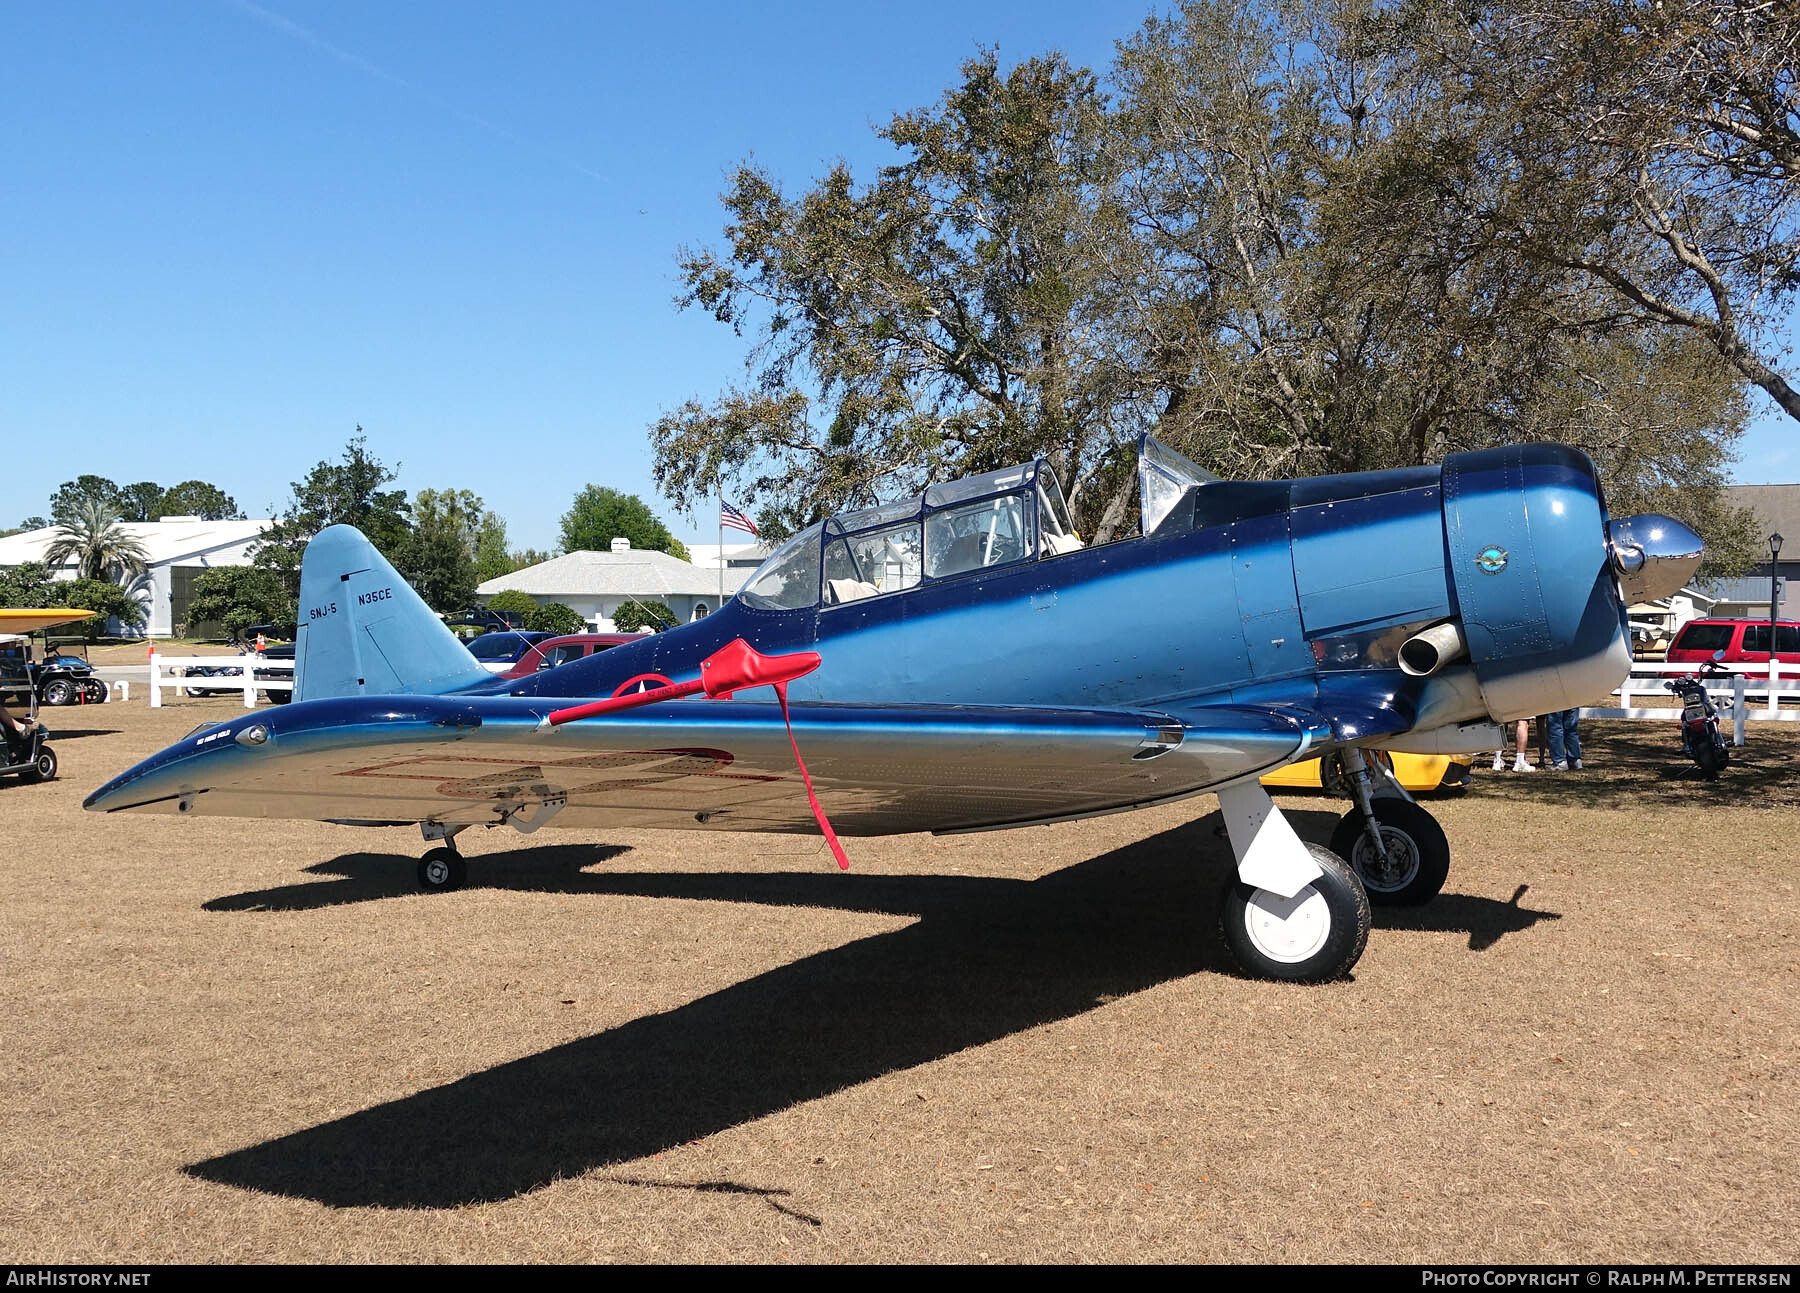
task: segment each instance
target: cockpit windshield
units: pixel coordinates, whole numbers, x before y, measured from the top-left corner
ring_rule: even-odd
[[[817,604],[819,597],[819,561],[821,525],[814,525],[794,535],[769,557],[745,585],[739,595],[748,605],[771,610],[798,609]]]
[[[764,562],[739,594],[746,605],[769,610],[798,609],[822,604],[827,607],[903,591],[934,581],[1077,550],[1081,547],[1054,471],[1042,459],[1031,463],[933,486],[911,498],[837,516],[794,535]]]
[[[1151,535],[1190,487],[1220,479],[1146,433],[1140,438],[1139,455],[1140,490],[1143,535]]]

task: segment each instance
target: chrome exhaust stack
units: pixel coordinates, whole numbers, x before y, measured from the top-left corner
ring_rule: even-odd
[[[1460,627],[1455,622],[1444,622],[1424,630],[1407,639],[1400,647],[1398,655],[1399,666],[1406,675],[1414,677],[1426,677],[1435,674],[1444,667],[1467,654],[1467,642]]]

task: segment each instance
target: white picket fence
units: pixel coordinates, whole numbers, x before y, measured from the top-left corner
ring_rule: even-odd
[[[286,660],[270,662],[262,655],[174,657],[152,652],[149,658],[149,705],[153,708],[163,707],[162,692],[164,688],[184,689],[193,686],[222,691],[242,689],[245,708],[255,708],[257,691],[293,691],[293,678],[256,678],[255,671],[259,668],[273,667],[291,669],[294,662]],[[186,669],[200,667],[229,670],[236,676],[186,677]]]
[[[1800,722],[1800,708],[1782,709],[1782,699],[1800,702],[1800,679],[1783,679],[1783,662],[1773,659],[1767,663],[1743,663],[1718,666],[1723,672],[1700,673],[1698,665],[1634,662],[1630,677],[1613,693],[1620,698],[1617,707],[1585,707],[1580,710],[1581,717],[1669,720],[1679,699],[1665,688],[1670,676],[1698,675],[1723,716],[1732,719],[1734,746],[1744,746],[1748,721]],[[1632,701],[1641,695],[1667,699],[1656,707],[1634,706]],[[1761,697],[1764,704],[1754,707],[1752,697]],[[1791,663],[1786,666],[1789,672],[1800,671]]]

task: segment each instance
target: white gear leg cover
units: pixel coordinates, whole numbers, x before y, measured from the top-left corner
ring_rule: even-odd
[[[1217,791],[1237,863],[1239,878],[1245,883],[1289,899],[1324,874],[1259,781],[1250,780]]]

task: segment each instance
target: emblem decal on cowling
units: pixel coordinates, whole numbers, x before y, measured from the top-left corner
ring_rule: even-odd
[[[1496,545],[1489,545],[1481,550],[1476,557],[1476,563],[1484,573],[1493,574],[1499,573],[1506,567],[1509,557],[1507,550]]]

